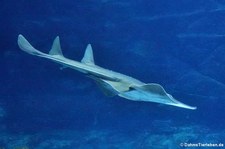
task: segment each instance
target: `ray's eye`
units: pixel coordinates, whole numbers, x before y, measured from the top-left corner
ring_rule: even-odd
[[[130,86],[129,89],[129,91],[136,90],[134,87]]]

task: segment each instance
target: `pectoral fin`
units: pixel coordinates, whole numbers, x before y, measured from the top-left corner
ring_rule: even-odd
[[[132,88],[138,89],[141,90],[139,89],[143,90],[152,92],[152,93],[164,96],[167,95],[166,91],[164,89],[161,85],[153,83],[150,83],[148,84],[140,86],[136,86]]]
[[[135,90],[133,94],[137,95],[138,94],[144,94],[148,97],[150,98],[146,99],[143,99],[143,101],[148,101],[155,102],[163,104],[171,105],[179,107],[188,109],[192,109],[193,110],[197,108],[185,104],[173,98],[170,94],[166,93],[166,92],[162,86],[158,84],[153,83],[149,83],[141,86],[135,86],[131,88],[133,88],[137,90],[136,92]]]

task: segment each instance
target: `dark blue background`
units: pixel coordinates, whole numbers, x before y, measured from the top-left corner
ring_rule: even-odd
[[[129,132],[150,131],[162,133],[168,128],[158,130],[154,128],[153,122],[157,120],[159,127],[169,120],[176,128],[187,126],[198,126],[207,127],[211,132],[224,130],[225,116],[225,94],[225,2],[217,0],[194,0],[160,1],[156,0],[146,1],[133,0],[129,1],[124,0],[120,1],[106,0],[97,1],[91,0],[62,1],[58,0],[52,1],[25,1],[2,0],[0,12],[1,31],[0,36],[0,60],[1,64],[0,91],[0,103],[6,114],[1,121],[5,130],[12,132],[23,132],[27,133],[65,129],[78,130],[85,130],[102,129]],[[103,95],[92,80],[75,71],[68,69],[60,70],[58,65],[45,60],[30,56],[19,50],[17,43],[17,34],[22,34],[38,49],[47,53],[50,48],[53,40],[56,35],[60,35],[62,48],[65,56],[75,60],[80,60],[88,43],[92,44],[97,65],[132,76],[147,83],[155,82],[160,84],[177,99],[187,104],[199,107],[194,111],[168,106],[162,106],[157,104],[133,102],[117,97],[110,98]]]

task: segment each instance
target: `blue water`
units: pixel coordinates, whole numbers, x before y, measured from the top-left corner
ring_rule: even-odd
[[[182,148],[181,143],[225,143],[225,94],[225,1],[213,0],[183,0],[165,1],[151,0],[147,1],[127,0],[101,0],[97,1],[91,0],[62,1],[58,0],[53,1],[30,1],[2,0],[0,12],[1,31],[0,36],[0,61],[1,65],[0,82],[0,149],[88,149],[118,149],[122,148],[133,149],[141,148],[166,149],[173,149]],[[50,61],[31,56],[18,49],[17,42],[17,34],[23,34],[36,48],[47,53],[55,36],[59,35],[64,55],[71,59],[80,60],[88,43],[92,43],[96,64],[105,68],[126,74],[147,83],[159,83],[177,99],[189,105],[197,106],[197,110],[189,110],[152,103],[136,102],[126,100],[117,96],[110,98],[104,95],[98,88],[95,83],[78,72],[70,69],[59,70],[60,66]]]

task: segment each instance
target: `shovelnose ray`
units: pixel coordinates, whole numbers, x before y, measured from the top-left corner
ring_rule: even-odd
[[[197,107],[192,107],[174,99],[171,95],[167,93],[161,85],[153,83],[147,83],[147,84],[126,75],[109,70],[103,68],[96,65],[95,66],[92,48],[90,44],[88,44],[83,58],[80,62],[68,59],[63,56],[60,44],[59,37],[57,36],[54,41],[51,49],[48,54],[42,52],[36,49],[20,34],[18,37],[18,44],[21,50],[33,55],[49,59],[64,66],[65,67],[69,67],[85,74],[89,77],[95,80],[97,84],[105,94],[109,96],[113,96],[117,95],[126,99],[137,101],[153,102],[163,104],[170,105],[182,108],[190,109],[194,110]]]

